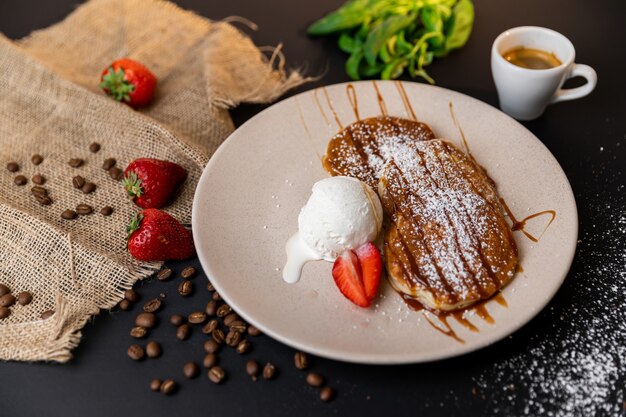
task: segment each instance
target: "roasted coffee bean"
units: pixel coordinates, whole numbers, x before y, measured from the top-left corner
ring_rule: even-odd
[[[216,353],[219,351],[220,347],[219,343],[212,339],[204,342],[204,345],[203,345],[205,352],[210,353]]]
[[[100,149],[101,147],[99,143],[95,142],[94,142],[90,144],[89,149],[92,153],[97,153]]]
[[[27,182],[27,178],[23,175],[17,175],[14,179],[14,184],[20,186],[22,186],[26,184]]]
[[[243,334],[245,331],[246,333],[247,328],[246,324],[242,321],[238,320],[231,323],[230,328],[231,330],[239,332]]]
[[[237,331],[230,330],[226,336],[224,340],[227,345],[231,347],[236,347],[239,343],[241,339],[241,335],[242,334]]]
[[[207,317],[205,313],[201,311],[197,311],[190,313],[188,316],[188,322],[192,324],[201,324],[205,322]]]
[[[80,189],[84,186],[86,182],[84,178],[82,176],[78,175],[73,177],[72,182],[74,188]]]
[[[105,171],[108,171],[115,166],[117,161],[116,160],[115,158],[108,158],[104,160],[102,167]]]
[[[150,387],[151,391],[156,392],[158,392],[160,389],[162,382],[160,379],[153,379],[150,383]]]
[[[24,306],[31,303],[33,299],[32,293],[25,291],[19,293],[17,297],[17,301],[20,305]]]
[[[176,333],[176,338],[179,340],[185,340],[189,338],[191,331],[190,327],[186,324],[181,324],[183,325],[178,326]]]
[[[321,389],[319,395],[321,400],[325,402],[329,402],[330,401],[334,398],[335,394],[334,390],[327,386]]]
[[[130,332],[130,336],[134,338],[139,339],[146,337],[148,334],[148,330],[145,328],[140,326],[136,326],[132,328]]]
[[[258,336],[262,333],[261,332],[259,329],[252,325],[249,325],[247,331],[247,333],[251,336]]]
[[[231,313],[226,316],[225,316],[223,320],[224,324],[225,325],[230,327],[231,324],[236,321],[239,321],[239,316],[235,313]]]
[[[190,295],[193,291],[193,285],[191,281],[182,281],[178,286],[178,292],[181,296],[186,297]]]
[[[16,298],[12,294],[8,293],[0,297],[0,307],[9,307],[15,304]]]
[[[110,216],[113,212],[113,208],[109,206],[104,206],[100,211],[100,213],[104,216]]]
[[[77,206],[75,210],[79,215],[88,215],[93,213],[93,207],[87,204],[84,204],[82,203],[78,205]]]
[[[213,338],[213,340],[219,344],[223,343],[225,338],[224,332],[220,329],[218,328],[214,330],[213,331],[211,334]]]
[[[113,180],[119,180],[123,179],[124,175],[124,172],[120,168],[114,167],[110,169],[109,168],[108,172],[110,176]]]
[[[194,276],[196,272],[195,268],[191,267],[187,267],[183,269],[180,274],[183,279],[188,279]]]
[[[215,289],[213,285],[211,284],[213,283],[208,282],[207,285],[207,290],[211,292],[216,290]]]
[[[143,359],[145,356],[145,352],[143,348],[139,345],[138,344],[134,344],[129,347],[127,351],[127,355],[133,360],[137,361]]]
[[[246,362],[246,372],[255,382],[260,372],[260,365],[254,360],[250,360]]]
[[[218,292],[214,292],[212,295],[212,299],[216,301],[218,301],[222,300],[222,299],[219,293]]]
[[[1,306],[0,309],[0,319],[4,319],[10,316],[11,312],[11,310],[7,307]]]
[[[208,372],[208,376],[211,381],[217,384],[221,383],[224,379],[226,375],[224,371],[221,367],[217,366],[213,366],[215,367],[210,368]]]
[[[131,289],[127,289],[124,293],[124,298],[129,301],[132,302],[137,302],[139,299],[139,295],[135,290]]]
[[[31,177],[31,181],[35,184],[39,185],[43,185],[46,181],[46,179],[43,175],[39,174],[36,174]]]
[[[183,369],[183,373],[186,378],[191,379],[195,378],[199,375],[200,371],[200,367],[194,362],[189,362],[184,365]]]
[[[31,158],[31,162],[35,165],[39,165],[43,162],[43,158],[42,156],[38,154],[33,154]]]
[[[149,329],[154,327],[156,324],[156,316],[152,313],[144,312],[139,314],[136,318],[135,323],[137,326],[141,326]]]
[[[202,331],[205,334],[210,334],[218,327],[218,323],[217,320],[213,319],[208,322],[203,326]]]
[[[51,204],[52,202],[52,200],[49,196],[45,195],[35,195],[34,197],[40,205],[46,206]]]
[[[267,380],[270,380],[274,378],[276,374],[276,367],[272,364],[267,362],[263,369],[263,378]]]
[[[31,194],[35,196],[47,196],[48,194],[48,190],[42,186],[36,185],[31,188]]]
[[[296,368],[300,370],[304,370],[308,368],[309,364],[308,357],[306,353],[298,351],[294,355],[294,364]]]
[[[175,326],[179,326],[183,324],[185,319],[184,318],[183,316],[178,314],[175,314],[170,317],[170,323]]]
[[[223,304],[219,306],[217,310],[217,316],[221,318],[222,317],[224,317],[232,312],[232,311],[231,307],[227,304]]]
[[[147,343],[146,348],[146,353],[149,358],[156,358],[160,357],[162,353],[162,349],[160,344],[155,341],[151,341]]]
[[[77,213],[74,211],[70,209],[66,209],[61,213],[61,217],[66,220],[72,220],[76,218],[77,217]]]
[[[164,381],[163,381],[160,386],[160,392],[166,395],[170,395],[174,393],[177,389],[177,385],[174,380],[168,379]]]
[[[55,310],[47,310],[43,312],[42,312],[40,316],[41,319],[44,320],[45,320],[51,317],[55,314]]]
[[[95,191],[97,187],[95,186],[97,185],[91,182],[87,182],[81,187],[81,191],[85,194],[89,194]]]
[[[306,379],[306,383],[311,386],[314,387],[321,387],[324,383],[324,378],[321,374],[313,372],[311,372],[307,374]]]
[[[0,284],[0,296],[11,293],[11,291],[9,287],[3,284]]]
[[[162,268],[157,274],[157,279],[160,281],[166,281],[172,277],[173,273],[173,272],[170,268],[166,267]]]
[[[209,316],[215,316],[217,312],[218,307],[218,303],[216,301],[212,300],[206,304],[205,311],[205,313]]]
[[[73,158],[68,161],[68,163],[69,165],[74,168],[77,168],[83,165],[84,162],[83,159],[79,158]]]
[[[18,171],[19,171],[20,167],[18,163],[12,161],[7,163],[6,168],[9,172],[14,173]]]
[[[157,311],[161,308],[162,302],[160,299],[156,298],[148,301],[144,304],[143,309],[145,312],[149,313],[153,313]]]
[[[126,299],[124,299],[119,302],[118,306],[121,310],[126,311],[127,311],[132,307],[132,303]]]
[[[203,362],[203,366],[206,368],[210,368],[216,365],[218,361],[218,356],[213,353],[209,353],[204,357]]]
[[[244,354],[246,353],[250,350],[251,346],[251,343],[246,339],[244,339],[240,341],[236,348],[238,354]]]

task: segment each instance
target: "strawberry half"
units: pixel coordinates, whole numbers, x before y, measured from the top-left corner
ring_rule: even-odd
[[[382,270],[382,262],[380,252],[372,243],[368,243],[360,247],[356,251],[348,250],[344,251],[335,261],[333,266],[332,273],[334,280],[341,293],[347,298],[355,304],[364,308],[369,307],[377,292],[379,287]]]
[[[146,261],[177,260],[187,259],[195,254],[195,249],[191,233],[180,224],[175,218],[164,212],[156,209],[144,209],[133,219],[127,228],[128,238],[127,247],[132,256],[139,260]]]
[[[187,171],[181,166],[172,162],[148,158],[140,158],[131,162],[125,170],[123,184],[128,194],[139,207],[146,208],[160,208],[169,203],[177,190],[187,177]]]

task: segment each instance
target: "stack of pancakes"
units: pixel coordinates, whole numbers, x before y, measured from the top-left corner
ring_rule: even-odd
[[[390,283],[400,293],[417,301],[434,312],[460,309],[491,297],[512,279],[516,271],[518,262],[516,245],[504,217],[495,184],[473,159],[445,140],[437,139],[431,129],[423,123],[387,116],[382,116],[359,121],[347,127],[330,140],[323,162],[327,171],[333,175],[343,175],[358,178],[378,190],[387,219],[384,241],[385,263]]]

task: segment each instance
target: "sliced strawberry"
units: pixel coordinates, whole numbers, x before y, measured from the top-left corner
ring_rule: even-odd
[[[332,270],[332,274],[335,282],[341,293],[347,298],[355,304],[361,307],[369,307],[370,303],[366,296],[363,281],[362,270],[356,254],[350,250],[346,250],[336,259]]]
[[[370,303],[375,297],[379,288],[382,271],[382,260],[380,252],[376,246],[370,242],[354,250],[360,264],[362,272],[362,280],[365,293],[367,299]]]

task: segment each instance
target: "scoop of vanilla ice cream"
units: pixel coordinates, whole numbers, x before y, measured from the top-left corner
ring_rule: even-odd
[[[314,184],[310,198],[299,214],[298,222],[301,239],[322,258],[328,261],[334,261],[345,249],[355,249],[368,242],[375,240],[381,230],[383,217],[383,211],[379,198],[371,187],[357,179],[343,176],[337,176],[321,180]]]

